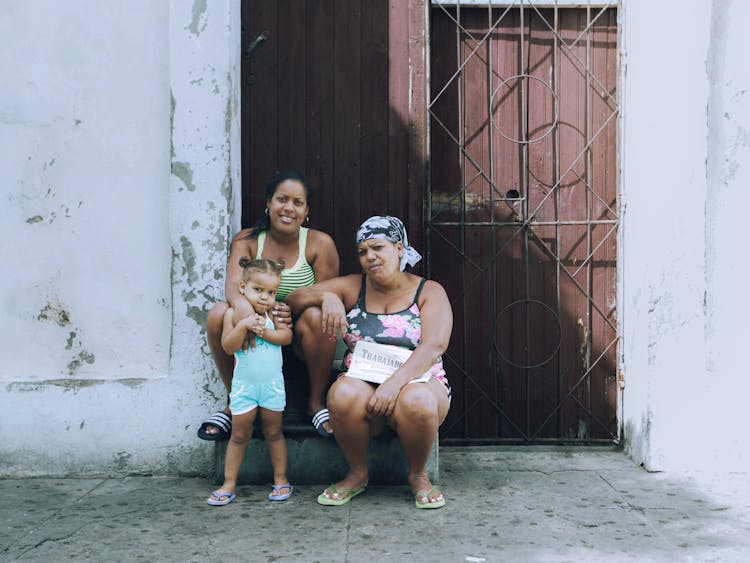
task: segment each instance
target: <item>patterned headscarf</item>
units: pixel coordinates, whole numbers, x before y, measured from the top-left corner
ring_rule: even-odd
[[[356,234],[356,245],[368,239],[377,238],[384,239],[394,243],[400,242],[403,244],[404,250],[400,260],[400,270],[404,271],[407,265],[413,266],[419,262],[422,257],[414,248],[409,245],[405,227],[401,220],[392,216],[373,216],[363,222]]]

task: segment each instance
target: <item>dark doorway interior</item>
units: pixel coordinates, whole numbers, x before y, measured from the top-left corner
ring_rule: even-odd
[[[416,90],[408,74],[420,71],[420,65],[409,64],[410,50],[421,49],[423,62],[425,58],[424,40],[410,46],[409,35],[412,2],[389,2],[385,0],[255,0],[243,3],[242,128],[243,226],[250,226],[264,209],[263,190],[265,183],[275,170],[289,168],[301,170],[310,180],[314,190],[309,225],[332,234],[341,254],[342,274],[359,271],[353,250],[353,236],[360,222],[369,215],[389,213],[402,217],[415,244],[421,244],[425,157],[424,61],[422,67],[422,83]]]

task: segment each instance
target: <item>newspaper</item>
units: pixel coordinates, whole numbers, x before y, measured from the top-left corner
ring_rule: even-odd
[[[352,377],[379,384],[383,382],[408,360],[412,351],[398,346],[382,344],[361,340],[356,343],[352,356],[350,365],[346,375]],[[421,376],[415,378],[410,382],[427,382],[430,377],[430,369]]]

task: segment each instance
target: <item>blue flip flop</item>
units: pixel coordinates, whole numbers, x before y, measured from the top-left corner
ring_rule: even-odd
[[[214,506],[224,506],[230,503],[236,498],[236,494],[228,491],[217,490],[212,492],[212,496],[217,498],[216,499],[209,497],[207,500],[207,504]],[[223,500],[221,500],[221,497],[227,497]]]
[[[328,408],[322,408],[315,413],[312,418],[312,423],[319,435],[323,437],[330,438],[332,435],[332,433],[325,431],[324,424],[330,420]]]
[[[288,483],[279,485],[272,485],[273,491],[278,491],[285,488],[289,488],[289,492],[279,495],[273,495],[273,493],[268,495],[268,500],[273,501],[283,501],[288,499],[292,494],[295,488]]]

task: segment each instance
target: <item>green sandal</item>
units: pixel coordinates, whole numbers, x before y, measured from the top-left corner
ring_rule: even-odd
[[[355,490],[347,488],[343,488],[340,490],[336,490],[335,483],[330,485],[331,492],[335,495],[343,493],[349,493],[346,497],[337,499],[331,498],[325,495],[325,491],[317,497],[317,502],[322,505],[333,506],[338,506],[346,504],[354,497],[365,491],[365,486]]]
[[[415,498],[415,504],[418,509],[438,509],[446,504],[445,498],[443,497],[442,493],[438,487],[434,487],[427,492],[421,491],[413,491]],[[429,496],[435,492],[435,491],[440,492],[439,500],[431,501],[429,500]],[[420,502],[420,499],[426,499],[427,502]]]

